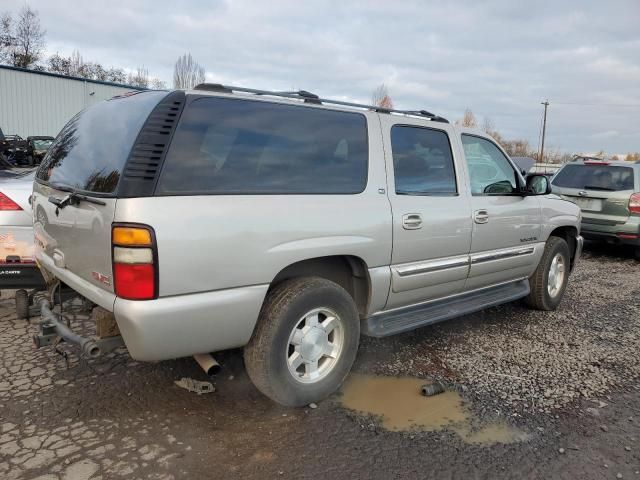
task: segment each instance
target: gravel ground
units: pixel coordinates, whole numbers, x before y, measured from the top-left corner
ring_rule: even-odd
[[[625,253],[609,249],[588,252],[572,277],[569,290],[559,310],[551,314],[528,311],[517,302],[388,339],[364,338],[354,370],[360,372],[442,379],[458,390],[478,419],[499,417],[526,433],[526,442],[488,445],[468,444],[450,430],[427,432],[390,432],[381,428],[379,419],[343,409],[338,395],[311,409],[287,409],[274,404],[259,394],[247,379],[239,350],[219,355],[224,371],[216,380],[217,392],[199,396],[176,387],[173,382],[183,377],[205,380],[204,374],[190,358],[151,364],[134,362],[123,352],[95,361],[81,361],[72,353],[68,364],[49,348],[33,351],[29,340],[36,327],[15,318],[10,297],[0,297],[0,479],[79,480],[117,479],[306,478],[322,477],[343,478],[640,478],[640,394],[638,354],[640,298],[637,293],[640,265]]]
[[[640,358],[637,354],[640,336],[639,263],[632,259],[599,257],[598,261],[583,261],[571,279],[565,299],[558,310],[550,313],[527,310],[523,305],[513,304],[494,308],[469,317],[455,325],[450,324],[436,326],[427,338],[420,332],[411,335],[412,340],[408,348],[398,349],[393,362],[383,361],[375,369],[381,373],[415,375],[416,371],[457,384],[464,391],[483,402],[497,403],[510,411],[524,413],[550,413],[579,399],[591,400],[602,397],[612,388],[623,386],[640,375]],[[472,328],[467,324],[471,321],[475,322]]]

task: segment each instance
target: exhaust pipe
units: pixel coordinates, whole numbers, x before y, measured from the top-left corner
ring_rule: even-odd
[[[196,354],[192,356],[208,376],[212,376],[220,372],[221,368],[219,364],[212,355],[207,353],[208,354]]]
[[[48,300],[42,299],[40,303],[42,321],[40,326],[50,332],[47,337],[54,333],[66,341],[77,345],[81,348],[82,352],[86,357],[95,358],[101,355],[101,349],[97,342],[90,338],[83,337],[75,333],[67,327],[64,323],[60,322],[56,315],[52,311]],[[40,334],[34,337],[34,343],[36,347],[40,347],[49,343]]]

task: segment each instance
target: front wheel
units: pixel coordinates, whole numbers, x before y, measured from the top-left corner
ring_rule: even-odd
[[[567,285],[570,271],[570,257],[569,248],[566,241],[560,237],[551,236],[546,243],[543,255],[536,270],[529,280],[530,286],[530,293],[525,299],[528,306],[535,309],[548,311],[555,310],[558,306],[562,299]]]
[[[244,350],[245,365],[250,378],[261,392],[278,403],[288,406],[301,406],[324,399],[338,389],[348,374],[355,359],[359,342],[359,319],[356,306],[350,295],[336,283],[320,278],[309,277],[288,280],[276,286],[269,292],[261,311],[253,336]]]

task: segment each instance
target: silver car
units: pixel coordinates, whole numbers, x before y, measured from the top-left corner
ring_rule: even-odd
[[[34,289],[44,287],[42,275],[37,267],[35,260],[33,227],[31,206],[29,200],[32,190],[35,173],[34,169],[26,170],[14,169],[16,170],[0,170],[0,290],[15,289],[21,289],[16,295],[16,304],[20,319],[28,314],[27,293],[24,289]]]
[[[243,347],[248,375],[262,392],[284,405],[302,405],[325,398],[341,385],[355,358],[361,333],[380,337],[399,333],[506,302],[524,298],[533,309],[552,310],[558,306],[582,247],[579,207],[551,194],[547,177],[532,175],[526,182],[504,152],[487,134],[449,124],[445,119],[425,111],[402,111],[322,99],[308,92],[270,92],[203,83],[192,91],[144,92],[107,100],[80,113],[61,131],[36,175],[33,199],[37,257],[52,289],[69,287],[101,308],[101,318],[111,315],[132,358],[154,361]],[[102,345],[69,331],[45,304],[45,327],[35,343],[43,345],[56,336],[81,345],[87,355],[99,355]]]

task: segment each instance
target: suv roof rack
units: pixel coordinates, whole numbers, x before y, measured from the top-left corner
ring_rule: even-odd
[[[271,91],[231,86],[214,83],[202,83],[195,86],[193,89],[198,90],[228,93],[238,92],[297,99],[302,99],[305,103],[320,104],[327,104],[351,107],[374,111],[379,113],[396,114],[424,117],[436,122],[449,123],[447,119],[425,110],[406,110],[392,109],[378,106],[321,98],[317,95],[304,90],[294,91]]]

